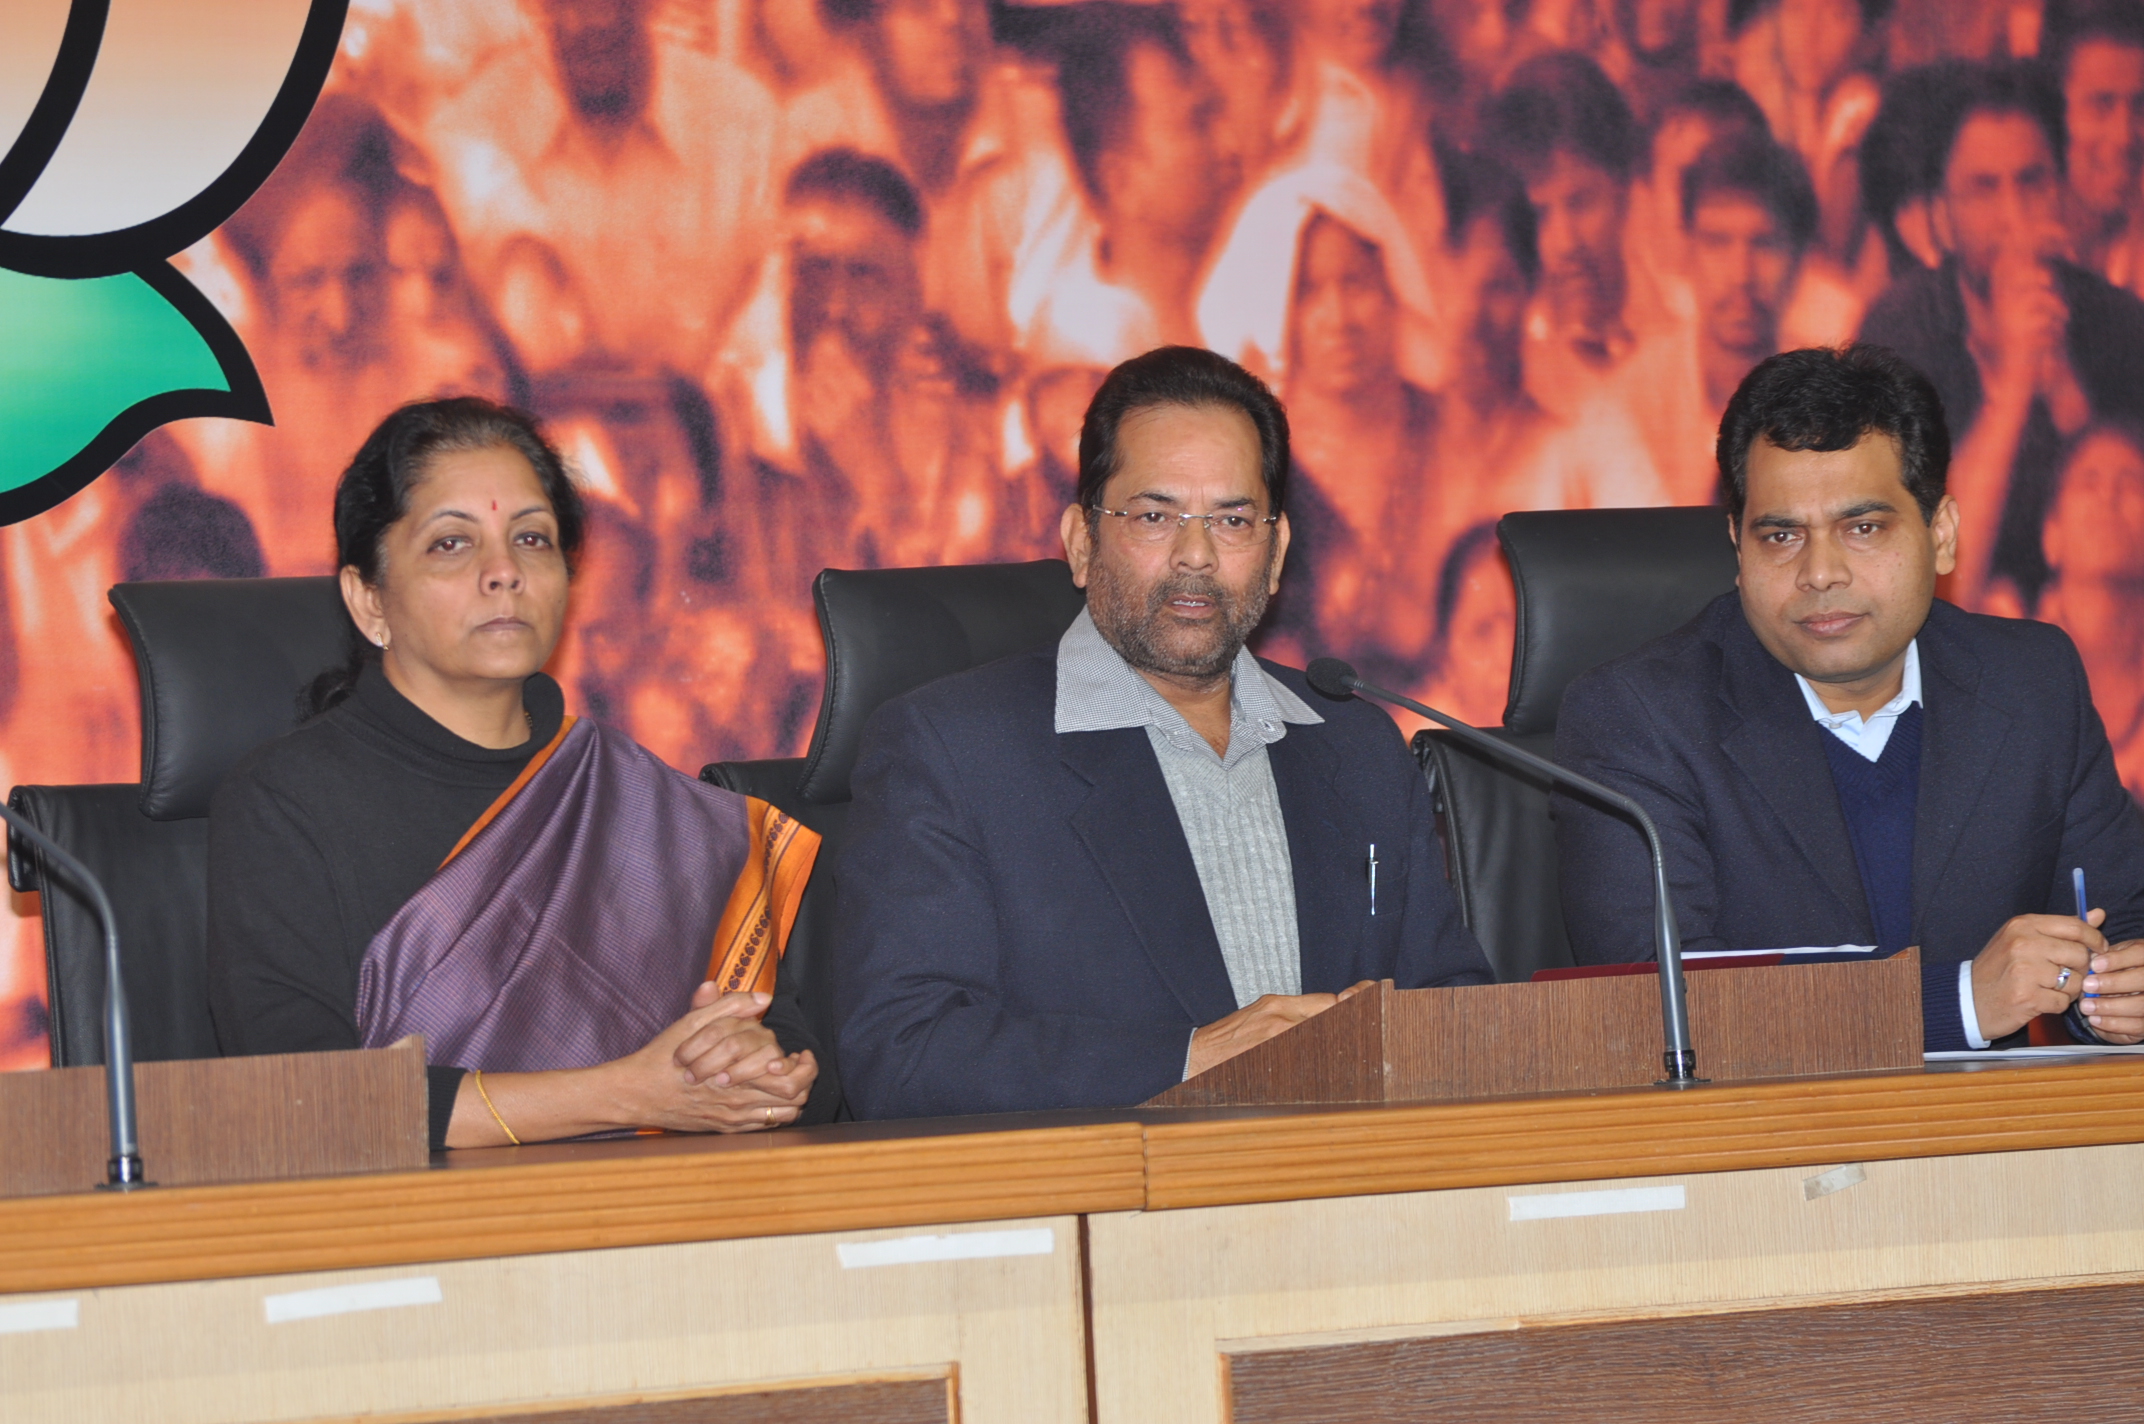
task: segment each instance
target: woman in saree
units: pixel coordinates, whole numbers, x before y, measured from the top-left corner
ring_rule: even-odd
[[[334,519],[342,593],[354,628],[352,660],[310,688],[310,720],[246,758],[217,790],[209,824],[208,947],[212,1014],[225,1053],[254,1054],[385,1046],[413,1032],[425,1035],[433,1147],[504,1145],[626,1130],[753,1131],[800,1120],[818,1069],[801,1017],[772,1004],[776,967],[818,840],[766,804],[687,779],[616,730],[567,715],[559,685],[541,671],[562,633],[583,508],[560,458],[528,416],[467,396],[404,406],[374,430],[337,484]]]

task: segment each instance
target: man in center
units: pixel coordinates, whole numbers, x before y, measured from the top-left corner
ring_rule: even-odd
[[[1058,643],[931,684],[883,706],[868,727],[855,771],[849,842],[840,863],[833,978],[840,1053],[852,1108],[866,1119],[1136,1104],[1328,1008],[1353,989],[1389,977],[1405,988],[1486,983],[1492,975],[1446,884],[1426,785],[1390,719],[1367,704],[1313,698],[1301,672],[1258,661],[1243,647],[1278,587],[1290,535],[1283,505],[1289,460],[1287,416],[1267,387],[1234,363],[1204,350],[1167,346],[1119,365],[1091,401],[1081,430],[1078,499],[1060,521],[1067,557],[1088,604]]]

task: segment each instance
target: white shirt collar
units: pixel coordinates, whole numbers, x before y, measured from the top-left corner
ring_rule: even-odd
[[[1101,634],[1084,608],[1059,641],[1054,730],[1058,733],[1107,730],[1156,724],[1165,710],[1180,723],[1170,707]],[[1284,724],[1318,724],[1324,719],[1285,685],[1266,672],[1246,648],[1239,651],[1231,671],[1233,710],[1276,740]]]
[[[1897,718],[1908,708],[1922,701],[1922,679],[1916,638],[1906,650],[1901,691],[1880,708],[1865,718],[1857,711],[1831,712],[1807,678],[1794,674],[1812,717],[1816,722],[1870,761],[1879,760]]]

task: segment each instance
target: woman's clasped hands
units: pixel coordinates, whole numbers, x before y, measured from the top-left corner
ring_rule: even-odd
[[[636,1053],[617,1061],[639,1105],[633,1119],[650,1126],[685,1132],[740,1131],[771,1128],[793,1121],[801,1113],[817,1073],[816,1059],[809,1049],[785,1055],[772,1031],[760,1021],[772,998],[767,993],[721,993],[713,983],[703,983],[694,993],[689,1010]]]

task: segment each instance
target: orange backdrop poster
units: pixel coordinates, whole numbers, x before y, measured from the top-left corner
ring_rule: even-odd
[[[2058,620],[2078,639],[2131,789],[2144,781],[2144,409],[2144,372],[2104,372],[2065,341],[2079,299],[2019,336],[2015,284],[2075,271],[2097,319],[2144,324],[2139,176],[2144,169],[2144,27],[2126,4],[1977,0],[353,0],[322,94],[289,154],[232,218],[173,259],[251,352],[275,422],[199,417],[156,428],[78,495],[0,530],[0,781],[132,781],[139,747],[134,668],[104,595],[120,579],[330,573],[332,484],[368,429],[397,402],[464,390],[513,401],[543,417],[591,495],[592,525],[555,671],[574,710],[616,723],[677,767],[802,750],[822,675],[808,584],[818,569],[1053,557],[1074,474],[1079,413],[1111,364],[1166,341],[1210,345],[1265,375],[1290,406],[1298,465],[1290,575],[1259,646],[1288,661],[1333,652],[1478,722],[1501,718],[1514,597],[1491,531],[1507,509],[1714,501],[1713,426],[1740,375],[1774,350],[1854,339],[1872,320],[1977,369],[2039,361],[2046,388],[2022,434],[1978,443],[1953,474],[1972,545],[1950,595],[1973,607]],[[153,95],[159,66],[226,65],[241,92],[246,45],[287,53],[305,6],[256,0],[143,44],[136,92]],[[31,897],[0,916],[0,1067],[44,1063],[42,940]],[[233,121],[207,104],[169,114],[147,100],[108,119],[104,162]],[[1896,324],[1910,283],[1959,294],[1960,329]],[[1960,98],[2004,87],[2025,98],[1960,122]],[[41,54],[66,5],[23,0]]]

